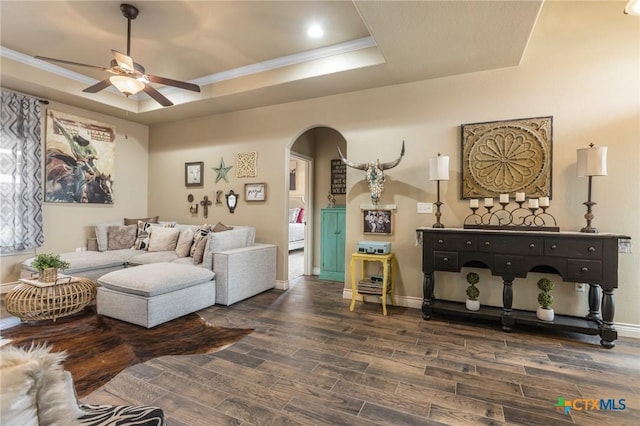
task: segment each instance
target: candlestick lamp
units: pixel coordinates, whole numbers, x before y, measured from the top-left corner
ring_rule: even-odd
[[[440,181],[449,181],[449,156],[441,156],[439,152],[437,157],[432,157],[429,162],[429,179],[432,181],[437,181],[437,194],[436,211],[435,215],[437,220],[433,227],[434,228],[444,228],[444,225],[440,221],[441,213],[440,208],[443,203],[440,200]]]
[[[591,200],[592,184],[592,176],[607,176],[607,147],[595,147],[593,143],[590,143],[589,148],[577,149],[577,177],[588,177],[588,200],[583,204],[588,208],[584,216],[586,220],[586,226],[581,229],[580,232],[591,233],[596,233],[599,231],[590,225],[594,217],[591,208],[597,204]]]

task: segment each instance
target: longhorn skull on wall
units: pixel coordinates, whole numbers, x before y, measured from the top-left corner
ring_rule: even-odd
[[[381,195],[384,189],[385,176],[384,171],[397,166],[400,162],[405,153],[405,146],[403,141],[400,155],[395,161],[384,163],[380,163],[378,158],[375,162],[363,163],[353,163],[345,158],[338,147],[338,151],[341,161],[348,166],[357,169],[362,170],[366,172],[366,178],[369,188],[372,204],[376,205],[379,203]]]

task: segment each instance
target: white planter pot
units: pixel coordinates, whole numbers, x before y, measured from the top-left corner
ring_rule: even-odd
[[[478,311],[480,308],[480,304],[479,300],[473,300],[467,299],[466,302],[466,309],[473,311]]]
[[[553,321],[554,319],[554,310],[551,308],[547,309],[540,307],[538,307],[536,314],[539,319],[545,321]]]

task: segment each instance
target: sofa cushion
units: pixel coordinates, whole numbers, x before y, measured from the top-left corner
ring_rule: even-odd
[[[107,227],[107,238],[108,242],[107,246],[108,250],[116,250],[130,248],[134,243],[136,239],[137,226],[133,225],[125,225],[123,226],[115,225]]]
[[[178,257],[188,257],[190,253],[191,248],[193,241],[194,232],[190,227],[181,231],[177,242],[175,251]]]
[[[159,219],[159,215],[154,217],[140,218],[134,219],[128,218],[124,218],[124,225],[137,225],[139,221],[151,223],[158,223]]]
[[[198,267],[176,263],[155,263],[111,272],[101,277],[98,282],[106,288],[116,291],[148,297],[152,297],[158,295],[175,291],[213,280],[215,274],[210,270]]]
[[[71,267],[63,271],[65,274],[74,275],[82,275],[82,272],[103,268],[123,266],[124,262],[122,257],[109,252],[82,251],[80,252],[74,252],[60,253],[60,259],[71,263]],[[37,271],[31,266],[31,262],[36,258],[31,258],[24,261],[23,264],[24,268],[32,272]]]
[[[179,258],[178,257],[174,250],[169,251],[150,252],[144,251],[135,251],[137,254],[129,258],[128,261],[130,264],[139,265],[156,263],[163,262],[172,262]]]
[[[179,230],[172,227],[162,227],[152,226],[151,231],[148,250],[149,252],[168,251],[175,251],[176,245],[180,232]]]

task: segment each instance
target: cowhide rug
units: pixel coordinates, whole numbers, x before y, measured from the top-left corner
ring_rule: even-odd
[[[46,321],[23,323],[1,332],[3,339],[11,339],[11,345],[28,348],[33,343],[46,343],[52,346],[52,351],[58,352],[65,351],[68,357],[64,362],[64,368],[72,373],[76,391],[79,397],[84,397],[106,383],[127,367],[164,355],[180,355],[210,353],[223,349],[254,330],[248,329],[235,329],[216,327],[209,324],[195,313],[187,315],[149,329],[96,314],[93,309],[87,308],[85,313],[72,317],[58,319],[56,322]]]

